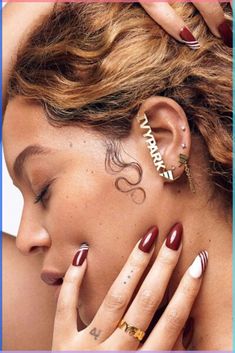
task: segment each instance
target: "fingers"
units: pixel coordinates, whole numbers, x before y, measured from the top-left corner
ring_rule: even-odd
[[[195,259],[193,263],[186,272],[181,281],[174,295],[156,326],[154,328],[144,345],[143,344],[142,350],[171,350],[180,334],[189,315],[201,285],[202,275],[207,265],[208,259],[208,252],[202,251]]]
[[[192,49],[198,49],[200,46],[197,40],[191,32],[183,20],[168,3],[164,2],[156,2],[152,3],[141,3],[142,6],[151,17],[168,33],[173,37],[179,41],[184,43]]]
[[[123,319],[129,325],[136,327],[143,331],[146,331],[158,307],[162,300],[172,273],[178,261],[182,247],[181,241],[182,231],[182,224],[176,224],[171,230],[166,240],[163,244],[155,261],[132,303],[125,315]],[[119,341],[126,342],[131,349],[138,349],[139,342],[131,336],[118,328],[110,338]]]
[[[156,2],[152,3],[141,3],[142,6],[151,17],[168,33],[173,37],[179,41],[184,43],[192,49],[199,49],[200,45],[198,41],[194,36],[183,20],[169,4],[165,2]],[[227,46],[232,47],[232,30],[231,26],[225,18],[223,10],[218,1],[211,2],[193,2],[194,6],[198,9],[211,31],[214,35],[222,39]]]
[[[54,327],[54,333],[53,338],[54,342],[59,336],[59,338],[63,336],[67,333],[77,332],[77,307],[79,294],[79,290],[84,276],[86,268],[86,258],[88,251],[88,246],[84,244],[80,248],[76,254],[74,258],[73,263],[68,269],[64,278],[60,293],[58,300],[55,318]]]
[[[193,3],[195,7],[199,10],[205,21],[213,34],[218,37],[221,37],[224,42],[227,46],[232,47],[232,31],[231,27],[225,19],[223,10],[219,3],[220,2],[214,1],[212,2],[197,2]]]
[[[111,335],[116,328],[124,313],[139,282],[152,256],[155,247],[155,243],[158,233],[157,227],[152,227],[146,234],[137,244],[131,254],[123,268],[111,287],[93,320],[87,329],[89,334],[91,335],[95,328],[99,333],[99,340],[103,341]]]

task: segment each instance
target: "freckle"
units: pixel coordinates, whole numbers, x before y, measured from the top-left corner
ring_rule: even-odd
[[[128,277],[129,278],[131,278],[130,274]]]
[[[209,242],[211,242],[211,239],[209,239]]]
[[[94,171],[92,169],[91,174],[94,174]]]
[[[131,270],[131,274],[132,273],[135,271]]]
[[[179,190],[178,188],[177,193],[180,194],[181,192],[180,188]]]
[[[123,283],[126,284],[126,282]]]
[[[86,140],[83,140],[84,145],[86,142]]]
[[[69,142],[69,147],[72,148],[73,146],[72,142]]]

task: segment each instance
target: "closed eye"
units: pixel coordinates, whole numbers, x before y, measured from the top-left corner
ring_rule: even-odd
[[[42,202],[43,204],[44,198],[46,195],[48,191],[50,184],[49,184],[44,188],[43,188],[41,192],[37,195],[36,196],[34,202],[35,204],[39,202]]]

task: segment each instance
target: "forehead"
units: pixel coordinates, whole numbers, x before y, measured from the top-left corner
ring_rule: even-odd
[[[52,126],[47,120],[43,108],[37,104],[28,102],[24,97],[16,97],[9,102],[5,112],[2,131],[3,133],[3,145],[5,157],[7,165],[11,170],[15,159],[20,152],[30,145],[38,144],[52,149],[56,149],[60,150],[66,148],[72,142],[74,146],[81,138],[87,137],[87,133],[83,130],[77,127],[71,126],[62,127],[62,128]]]

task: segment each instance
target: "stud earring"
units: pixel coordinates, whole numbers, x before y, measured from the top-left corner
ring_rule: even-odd
[[[196,192],[196,191],[192,176],[191,175],[190,169],[188,163],[188,157],[186,155],[182,154],[180,154],[179,157],[179,163],[180,163],[179,167],[183,165],[184,167],[184,169],[189,181],[190,190],[194,193]]]
[[[148,121],[146,114],[144,114],[141,116],[137,115],[137,120],[140,124],[140,128],[146,131],[143,135],[145,137],[147,146],[150,151],[150,154],[154,164],[160,176],[161,176],[168,180],[172,181],[176,179],[173,174],[172,170],[168,170],[165,165],[163,159],[159,150],[154,136],[151,128]]]
[[[182,131],[186,131],[186,130],[185,126],[183,126],[181,127]]]
[[[181,146],[184,150],[186,148],[186,144],[184,143],[182,143]]]

